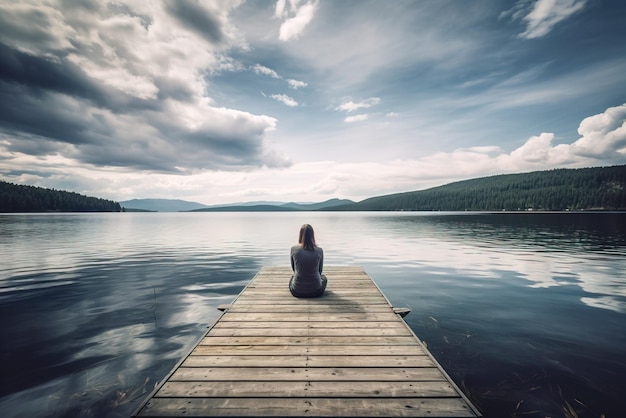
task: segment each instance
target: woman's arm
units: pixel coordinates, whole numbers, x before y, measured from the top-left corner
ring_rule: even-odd
[[[319,269],[320,275],[323,271],[323,265],[324,257],[323,250],[320,248],[319,248],[321,255],[319,266]]]

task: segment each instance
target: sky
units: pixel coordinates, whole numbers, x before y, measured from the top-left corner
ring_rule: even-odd
[[[319,202],[334,198],[360,200],[375,196],[424,189],[459,180],[509,173],[626,164],[626,2],[619,0],[416,0],[412,1],[320,0],[237,1],[225,0],[56,0],[26,1],[0,0],[0,180],[74,192],[119,201],[140,198],[184,199],[209,205],[252,201]]]

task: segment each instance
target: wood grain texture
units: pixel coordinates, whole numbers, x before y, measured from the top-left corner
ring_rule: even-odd
[[[480,414],[436,362],[363,269],[358,266],[331,266],[324,269],[329,281],[325,296],[314,299],[298,299],[291,296],[287,286],[292,273],[288,267],[269,266],[262,269],[232,303],[219,307],[225,312],[190,353],[137,411],[135,415],[143,417],[222,416],[265,417],[476,417]]]

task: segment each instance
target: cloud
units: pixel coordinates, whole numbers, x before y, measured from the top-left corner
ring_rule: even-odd
[[[586,4],[587,0],[538,0],[533,3],[531,3],[526,0],[520,0],[513,8],[508,11],[502,13],[500,17],[506,17],[510,16],[514,20],[523,20],[526,25],[526,30],[517,36],[521,38],[529,39],[538,38],[546,35],[553,29],[555,25],[570,17],[584,8]]]
[[[358,115],[350,116],[345,118],[343,122],[350,123],[363,121],[368,119],[368,115],[366,114],[360,114]]]
[[[603,113],[586,118],[579,124],[578,133],[582,136],[571,147],[572,153],[579,156],[618,161],[626,159],[626,104],[609,108]]]
[[[288,79],[287,81],[290,88],[295,89],[296,89],[302,88],[307,86],[309,85],[305,82],[292,79]]]
[[[538,165],[544,166],[550,164],[558,166],[571,161],[568,149],[568,145],[564,144],[553,146],[552,142],[554,138],[554,133],[541,133],[540,135],[531,137],[520,147],[513,151],[510,155],[503,159],[508,160],[514,165],[520,167],[526,167]]]
[[[314,1],[307,2],[299,7],[299,0],[290,0],[288,1],[280,0],[276,2],[275,13],[276,17],[284,19],[279,31],[279,39],[282,41],[288,41],[298,37],[312,20],[315,14],[317,8],[318,2]],[[287,2],[289,6],[287,8]]]
[[[271,69],[260,64],[256,64],[250,68],[257,74],[262,75],[266,75],[276,79],[281,79],[282,77],[275,71]]]
[[[214,16],[212,12],[204,8],[200,2],[188,1],[166,0],[164,2],[166,10],[181,23],[184,27],[188,27],[210,42],[215,43],[221,42],[224,37],[220,20]]]
[[[296,101],[291,97],[287,95],[283,94],[271,94],[270,97],[290,107],[296,107],[298,106],[298,102]]]
[[[256,64],[249,68],[257,74],[271,76],[269,77],[276,79],[283,79],[283,77],[273,70],[260,64]],[[309,85],[305,82],[293,79],[286,79],[287,83],[289,87],[295,90],[308,86]]]
[[[376,105],[380,103],[381,99],[377,97],[372,97],[356,103],[351,101],[345,102],[335,108],[334,110],[351,112],[363,108],[369,108]]]
[[[555,136],[551,133],[542,133],[530,137],[520,146],[507,153],[497,144],[456,149],[450,152],[435,152],[420,158],[395,159],[388,161],[343,162],[337,161],[296,162],[285,168],[286,157],[272,150],[262,158],[268,161],[275,157],[277,162],[253,171],[200,171],[184,176],[163,172],[148,176],[133,170],[119,171],[107,166],[95,167],[82,164],[77,160],[56,154],[48,154],[41,156],[23,155],[18,151],[0,154],[5,156],[2,173],[10,181],[47,187],[62,188],[84,192],[94,190],[94,195],[120,200],[141,196],[172,198],[172,190],[176,191],[175,197],[207,203],[230,203],[252,198],[256,199],[286,201],[320,201],[333,197],[345,197],[357,200],[384,194],[423,189],[459,180],[498,174],[550,169],[558,167],[572,168],[626,163],[626,104],[609,108],[605,112],[585,118],[579,125],[580,137],[570,143],[554,144]],[[583,150],[596,148],[604,150],[602,155],[610,155],[612,160],[584,154]],[[119,154],[140,152],[141,149],[120,148]],[[0,136],[0,149],[7,146],[6,137]],[[222,117],[237,117],[225,109]],[[206,157],[203,153],[198,159]]]
[[[270,76],[275,79],[283,79],[283,77],[273,70],[260,64],[256,64],[250,68],[257,74]],[[300,104],[293,98],[285,94],[273,94],[268,96],[286,105],[290,107],[296,107]],[[307,83],[300,81],[292,79],[288,79],[287,82],[292,89],[296,89],[307,86]],[[268,97],[266,94],[262,93],[264,97]]]
[[[13,153],[25,159],[29,154],[40,158],[62,158],[76,166],[90,165],[186,174],[200,170],[233,170],[269,166],[283,167],[291,164],[288,159],[266,145],[265,134],[277,128],[277,120],[272,117],[218,106],[206,95],[208,84],[205,75],[233,67],[233,60],[223,55],[224,48],[243,46],[227,15],[234,3],[218,11],[196,2],[170,2],[161,4],[136,2],[112,5],[97,2],[88,7],[83,3],[71,8],[62,8],[60,3],[1,5],[0,20],[11,18],[11,25],[0,28],[4,44],[0,44],[0,154]]]
[[[553,145],[554,133],[543,133],[537,136],[530,137],[524,144],[507,155],[499,155],[494,161],[498,162],[498,168],[509,170],[531,170],[552,167],[596,165],[600,162],[607,164],[626,164],[626,104],[619,106],[608,108],[605,112],[585,118],[580,124],[578,130],[580,138],[570,144],[561,144]]]
[[[29,4],[25,2],[2,2],[0,6],[0,39],[23,52],[34,54],[45,54],[50,57],[55,57],[50,51],[67,51],[73,48],[71,40],[75,35],[75,31],[64,23],[64,16],[61,11],[48,4]]]
[[[474,154],[475,162],[482,161],[491,166],[490,170],[496,172],[509,172],[538,170],[556,167],[578,167],[590,165],[622,164],[626,163],[626,103],[619,106],[608,108],[605,112],[585,118],[580,124],[578,130],[580,137],[572,143],[552,144],[555,137],[553,133],[544,133],[528,138],[524,144],[513,151],[509,154],[503,153],[496,148],[473,149],[469,154]],[[447,156],[453,159],[464,156],[463,152],[459,151]]]
[[[397,192],[422,189],[464,179],[504,173],[512,173],[551,169],[558,167],[572,168],[618,164],[626,164],[626,104],[609,108],[604,112],[584,119],[580,124],[578,130],[580,137],[570,143],[553,144],[555,137],[553,133],[544,133],[529,137],[521,146],[507,153],[499,146],[493,145],[479,146],[455,150],[450,152],[436,152],[417,159],[398,159],[387,162],[339,163],[328,166],[314,175],[330,192],[357,199]],[[596,149],[595,153],[588,152]]]
[[[156,192],[151,179],[162,179],[174,194],[188,185],[200,195],[213,181],[207,202],[245,190],[289,191],[311,201],[304,186],[290,183],[292,173],[323,174],[315,193],[340,192],[354,197],[412,189],[463,178],[515,171],[623,163],[623,106],[606,109],[624,102],[618,87],[624,84],[624,60],[619,53],[618,21],[605,18],[609,12],[618,15],[624,6],[592,7],[591,2],[536,1],[512,2],[502,17],[514,20],[526,37],[562,27],[583,15],[593,40],[578,30],[529,47],[526,40],[511,38],[504,22],[489,22],[504,6],[471,2],[463,9],[445,1],[437,7],[421,2],[402,3],[389,7],[375,2],[351,3],[288,0],[271,3],[279,18],[267,19],[268,5],[259,2],[221,1],[156,2],[123,0],[79,2],[26,0],[0,3],[0,175],[22,175],[50,182],[97,178],[125,189],[125,193],[141,190],[123,179],[149,174],[150,179],[136,182]],[[309,5],[312,19],[307,25],[286,24]],[[315,165],[310,161],[329,158],[337,161]],[[285,39],[278,39],[278,26],[285,28]],[[558,49],[561,53],[557,61],[548,59]],[[572,121],[573,115],[597,115]],[[306,103],[307,113],[293,112]],[[328,112],[340,112],[341,118],[328,117]],[[564,42],[581,48],[562,48]],[[378,171],[359,178],[369,169]]]

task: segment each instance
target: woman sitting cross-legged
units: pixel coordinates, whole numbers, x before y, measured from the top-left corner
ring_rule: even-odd
[[[301,228],[299,234],[298,244],[291,247],[290,255],[291,261],[291,266],[294,273],[290,280],[289,287],[291,292],[294,297],[305,298],[318,297],[323,295],[327,284],[327,280],[326,276],[322,274],[323,266],[323,250],[316,245],[313,228],[308,224],[304,224]]]

